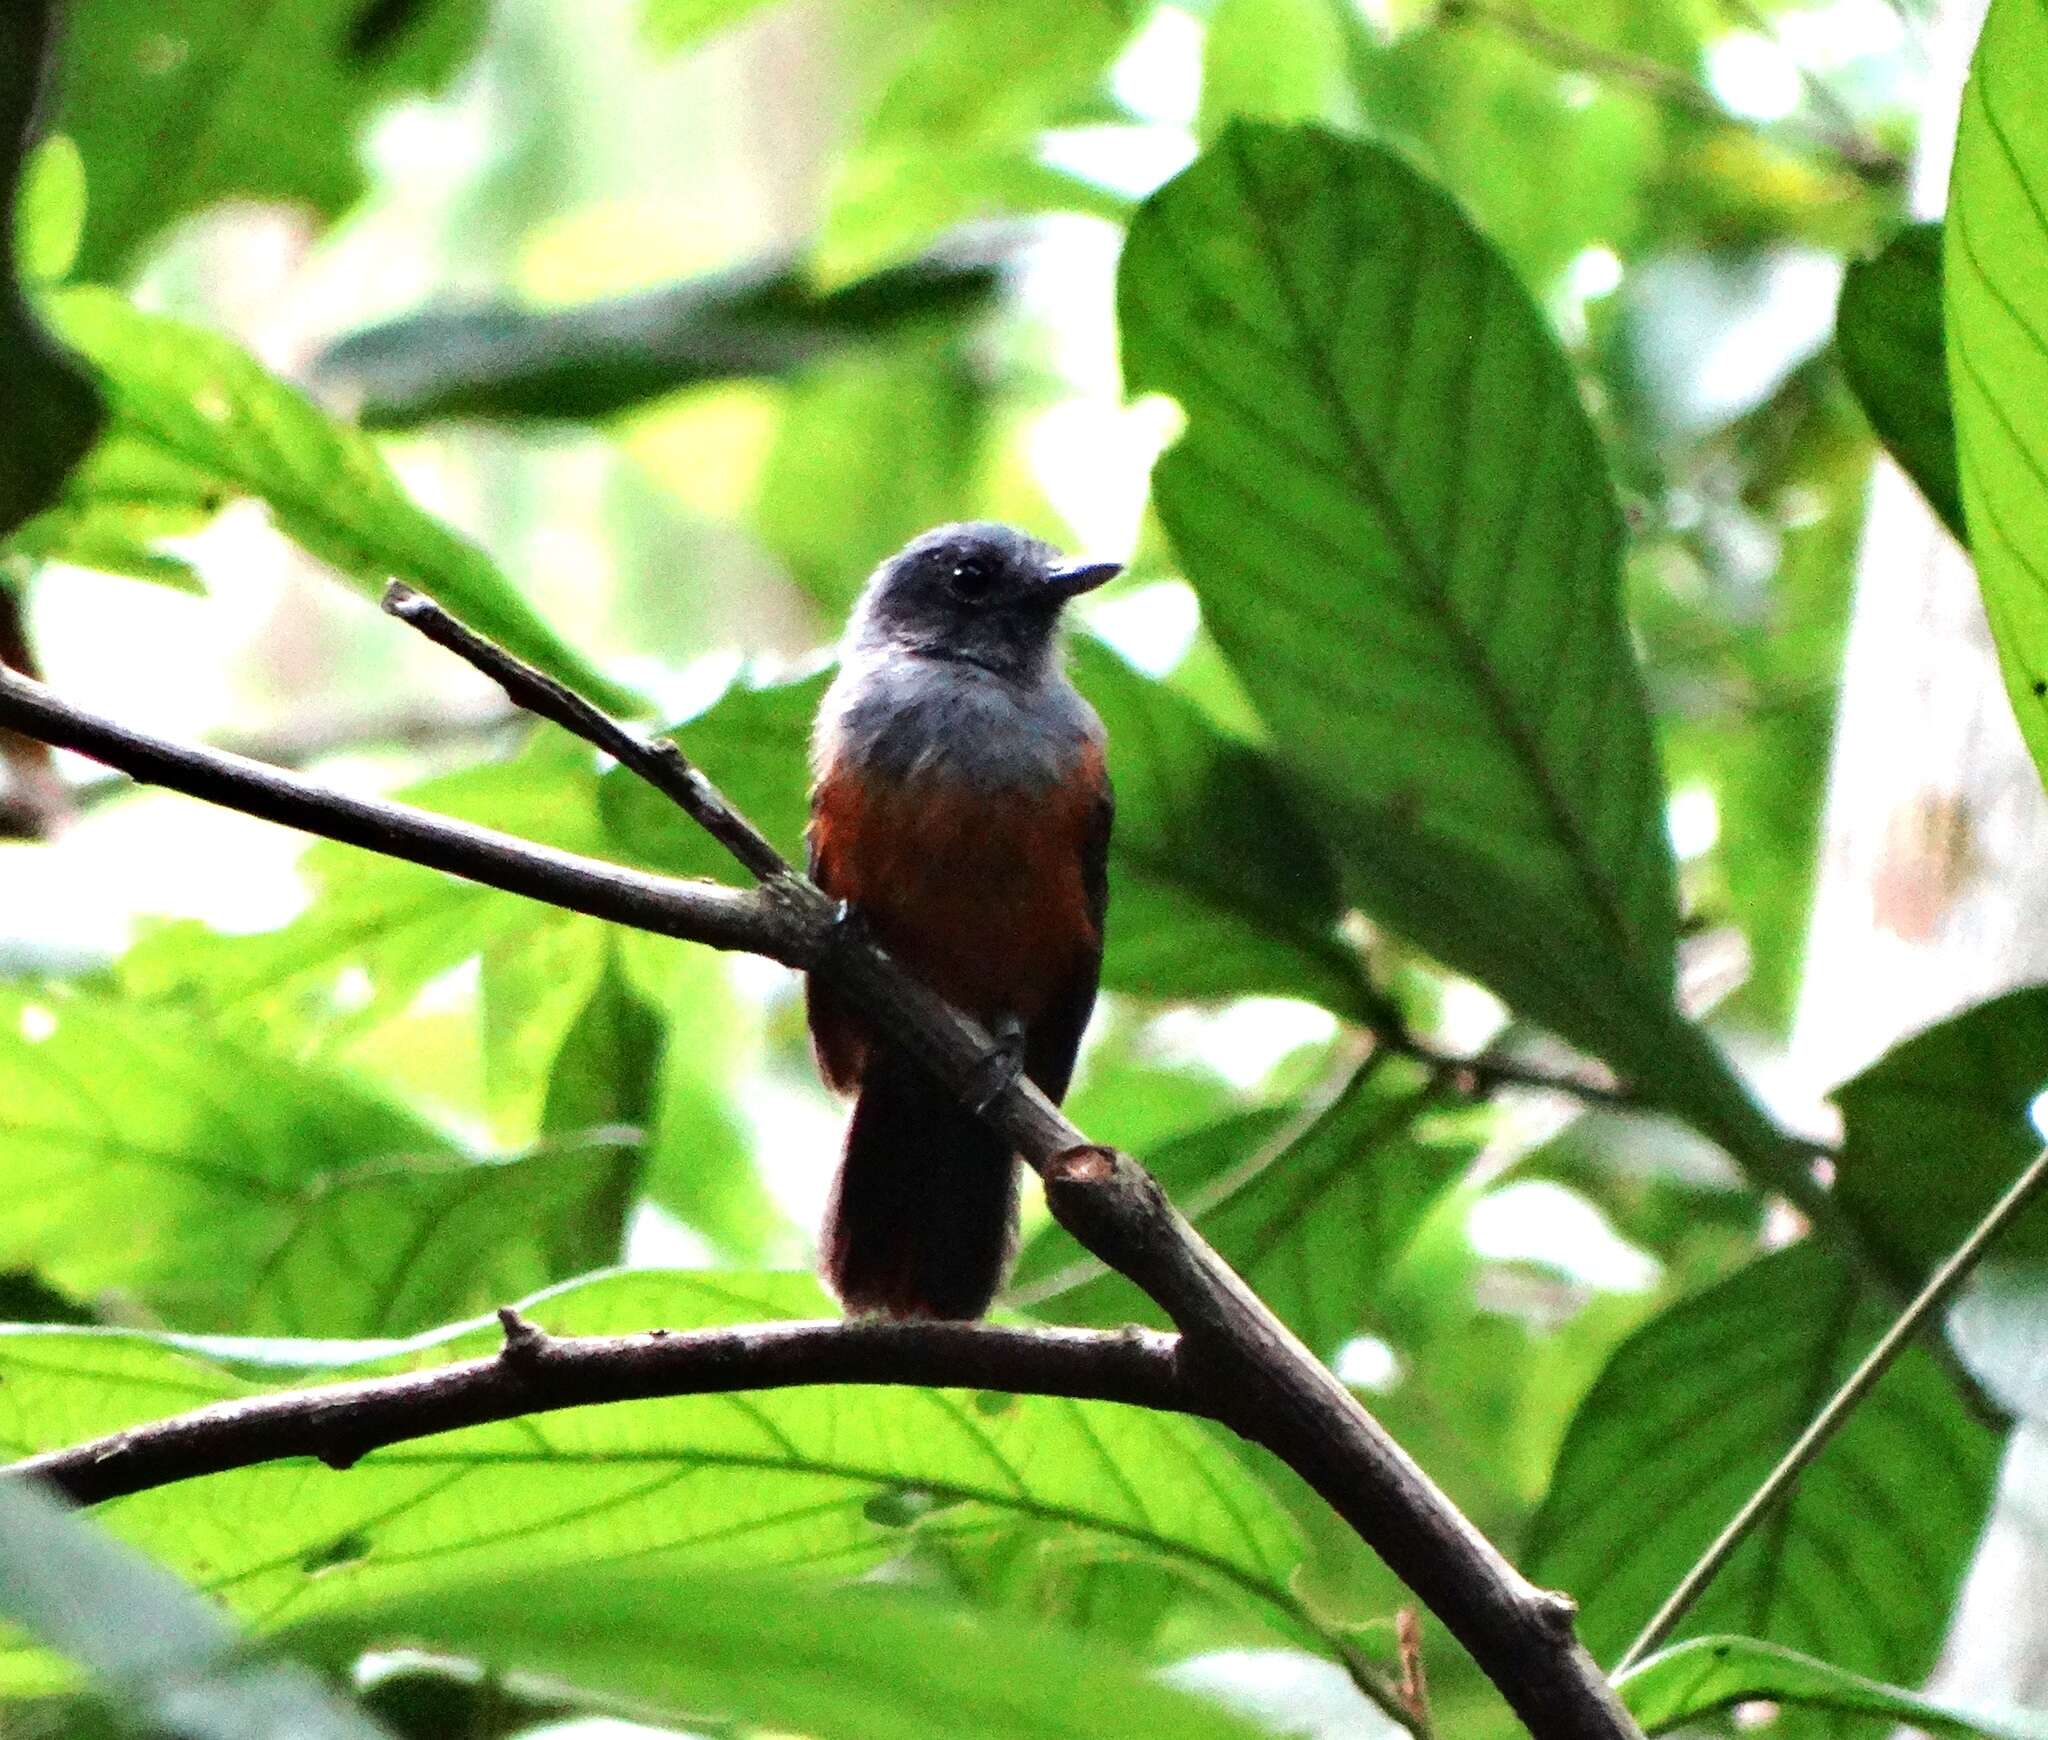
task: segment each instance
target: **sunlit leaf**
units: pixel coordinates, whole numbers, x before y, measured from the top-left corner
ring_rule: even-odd
[[[110,481],[110,501],[72,495],[63,506],[81,516],[135,508],[142,517],[125,523],[136,542],[156,532],[189,529],[184,515],[235,497],[253,496],[264,503],[282,530],[372,598],[394,577],[412,583],[518,654],[560,676],[610,707],[634,708],[635,697],[607,679],[552,632],[483,551],[411,503],[368,438],[336,421],[221,335],[139,310],[110,292],[89,287],[57,292],[45,304],[56,331],[88,362],[111,409],[110,439],[130,450],[107,477],[89,464],[79,487]],[[154,489],[138,498],[132,475],[139,466],[155,467]],[[43,528],[43,552],[81,560],[91,552],[55,546]],[[166,524],[147,517],[158,509],[175,516]]]
[[[1060,1524],[1077,1543],[1157,1561],[1288,1635],[1316,1635],[1286,1584],[1300,1549],[1294,1524],[1210,1429],[1191,1419],[1108,1405],[923,1390],[814,1388],[609,1405],[513,1421],[377,1451],[343,1474],[304,1461],[239,1471],[110,1503],[99,1512],[112,1529],[265,1628],[474,1582],[571,1566],[747,1572],[802,1568],[840,1578],[884,1562],[907,1544],[906,1528],[968,1535],[1019,1520]],[[27,1328],[0,1334],[0,1453],[19,1456],[253,1389],[186,1349],[136,1334]],[[639,1273],[579,1283],[531,1302],[527,1314],[554,1332],[616,1333],[659,1325],[680,1329],[822,1314],[827,1302],[808,1277]],[[330,1369],[355,1377],[479,1355],[496,1344],[496,1329],[457,1333],[393,1362],[370,1358]],[[0,1656],[0,1688],[30,1690],[45,1682],[45,1666],[20,1653]],[[900,1514],[882,1501],[909,1488],[940,1502]],[[277,1382],[313,1375],[278,1369]]]
[[[109,279],[129,267],[140,247],[178,216],[232,196],[298,202],[331,217],[353,202],[365,186],[356,135],[376,106],[395,95],[437,88],[468,59],[482,31],[484,0],[420,0],[403,8],[395,31],[361,32],[365,0],[284,0],[253,10],[237,0],[79,0],[69,11],[57,124],[75,139],[84,157],[91,197],[79,274],[90,279]]]
[[[1696,1639],[1646,1660],[1616,1684],[1628,1708],[1649,1735],[1661,1734],[1737,1704],[1765,1701],[1829,1713],[1907,1723],[1913,1731],[1976,1740],[2048,1740],[2048,1715],[2018,1711],[1978,1710],[1929,1698],[1898,1686],[1880,1683],[1795,1651],[1744,1637],[1721,1636]]]
[[[0,1199],[0,1266],[28,1265],[79,1297],[109,1289],[185,1329],[354,1336],[411,1332],[617,1258],[633,1168],[615,1143],[572,1143],[522,1159],[476,1164],[423,1122],[340,1076],[271,1056],[180,1017],[86,995],[0,993],[0,1130],[5,1134],[9,1188]]]
[[[534,1673],[678,1720],[710,1714],[749,1725],[836,1740],[926,1740],[936,1728],[982,1740],[1121,1740],[1137,1735],[1194,1740],[1250,1740],[1266,1731],[1150,1676],[1139,1663],[1093,1641],[874,1588],[838,1591],[630,1569],[519,1574],[465,1584],[424,1597],[397,1597],[309,1628],[301,1641],[325,1652],[401,1639],[475,1659],[496,1670]]]
[[[1524,1554],[1527,1573],[1579,1601],[1581,1634],[1599,1660],[1613,1661],[1888,1324],[1890,1313],[1839,1260],[1811,1241],[1761,1257],[1726,1280],[1671,1307],[1624,1343],[1575,1415]],[[1805,1472],[1776,1513],[1751,1532],[1682,1624],[1682,1636],[1733,1632],[1812,1653],[1852,1672],[1912,1685],[1930,1668],[1989,1500],[1997,1459],[1996,1437],[1970,1415],[1931,1355],[1916,1349],[1902,1354]]]
[[[2048,125],[2048,15],[2035,0],[1992,0],[1964,92],[1943,250],[1944,316],[1963,502],[1973,554],[2009,696],[2037,766],[2048,772],[2048,562],[2040,554],[2048,544]]]

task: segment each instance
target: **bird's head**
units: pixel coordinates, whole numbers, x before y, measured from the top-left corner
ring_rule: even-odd
[[[1028,678],[1044,668],[1051,655],[1061,608],[1071,599],[1104,583],[1122,571],[1116,562],[1070,562],[1048,544],[992,521],[943,525],[921,535],[875,569],[856,608],[851,629],[855,645],[876,650],[893,649],[962,660],[1014,677]]]

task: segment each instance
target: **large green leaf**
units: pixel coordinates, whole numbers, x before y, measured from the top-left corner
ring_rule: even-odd
[[[59,508],[93,526],[95,511],[133,510],[136,543],[161,531],[182,530],[236,496],[263,500],[281,529],[372,598],[394,577],[411,582],[517,653],[610,706],[631,709],[638,704],[554,634],[483,551],[411,503],[372,441],[336,421],[222,335],[138,310],[110,291],[88,287],[53,293],[44,306],[57,331],[89,363],[112,411],[108,456],[90,460]],[[95,547],[70,548],[33,521],[26,532],[37,552],[87,563]]]
[[[2031,986],[1982,1003],[1907,1039],[1834,1093],[1844,1115],[1845,1135],[1837,1189],[1842,1205],[1900,1274],[1925,1273],[1957,1247],[2043,1146],[2034,1108],[2048,1085],[2048,988]],[[2041,1356],[2043,1320],[2048,1317],[2048,1207],[2037,1197],[1991,1247],[1978,1276],[1950,1315],[1950,1332],[1966,1364],[2002,1404],[2034,1420],[2048,1414]]]
[[[1471,1164],[1478,1143],[1446,1119],[1434,1096],[1397,1065],[1355,1079],[1326,1111],[1295,1132],[1273,1111],[1244,1112],[1170,1141],[1145,1159],[1198,1229],[1313,1351],[1328,1358],[1362,1328],[1370,1302],[1434,1200]],[[1159,1319],[1158,1309],[1126,1280],[1085,1259],[1064,1231],[1048,1226],[1021,1254],[1018,1275],[1037,1313],[1056,1320],[1106,1325]],[[1054,1294],[1041,1289],[1065,1275],[1073,1282]]]
[[[1767,1701],[1841,1715],[1907,1723],[1914,1732],[1991,1740],[2048,1740],[2048,1713],[1980,1710],[1936,1701],[1897,1686],[1884,1684],[1788,1649],[1749,1638],[1722,1636],[1696,1639],[1648,1659],[1620,1679],[1616,1685],[1631,1713],[1651,1736],[1676,1729],[1706,1715],[1744,1703]]]
[[[1266,1730],[1148,1676],[1140,1663],[1092,1641],[881,1589],[821,1592],[799,1585],[610,1569],[517,1574],[382,1602],[308,1630],[300,1641],[327,1654],[403,1639],[478,1660],[494,1670],[533,1673],[671,1719],[713,1717],[830,1740],[920,1740],[940,1731],[991,1740],[1122,1740],[1135,1735],[1211,1740],[1252,1740]]]
[[[1327,848],[1269,755],[1221,735],[1193,704],[1132,670],[1100,643],[1079,641],[1073,658],[1075,679],[1105,719],[1118,809],[1111,844],[1106,985],[1148,996],[1195,998],[1261,993],[1302,996],[1356,1018],[1368,1010],[1370,994],[1357,955],[1337,937],[1342,905]],[[737,688],[671,735],[794,862],[804,861],[809,729],[826,681],[822,676],[769,689]],[[622,770],[603,778],[603,812],[621,846],[672,874],[734,878],[728,856],[665,799]]]
[[[385,1730],[302,1668],[250,1661],[233,1630],[216,1611],[175,1579],[22,1482],[0,1483],[0,1620],[13,1621],[91,1671],[100,1689],[151,1732],[174,1733],[188,1740],[382,1740]]]
[[[1947,377],[1942,304],[1942,225],[1922,222],[1904,228],[1873,258],[1854,261],[1846,269],[1838,306],[1836,337],[1844,370],[1876,433],[1958,540],[1967,537],[1957,469],[1956,434]]]
[[[1837,1197],[1875,1245],[1903,1275],[1929,1271],[1957,1247],[2043,1144],[2032,1118],[2033,1104],[2048,1087],[2048,987],[2031,987],[2000,996],[1911,1036],[1832,1094],[1844,1113],[1844,1149],[1838,1172]],[[2038,1205],[2003,1235],[1993,1259],[2037,1265],[2048,1259],[2048,1214]]]
[[[424,1123],[339,1076],[271,1056],[182,1017],[88,995],[0,990],[0,1111],[9,1187],[0,1203],[0,1266],[29,1265],[60,1287],[84,1296],[110,1288],[184,1329],[348,1336],[411,1332],[617,1258],[632,1169],[615,1145],[572,1143],[519,1160],[475,1164]]]
[[[880,1564],[926,1530],[942,1539],[1020,1522],[1058,1524],[1074,1544],[1158,1562],[1299,1638],[1315,1634],[1287,1582],[1301,1550],[1295,1525],[1211,1429],[1184,1418],[1107,1405],[933,1391],[810,1389],[607,1405],[482,1427],[375,1452],[343,1474],[303,1461],[238,1471],[113,1502],[99,1512],[116,1533],[215,1594],[262,1629],[446,1587],[571,1565],[754,1572],[798,1567],[839,1577]],[[0,1453],[20,1455],[93,1436],[256,1387],[180,1346],[134,1333],[25,1328],[0,1334]],[[809,1277],[632,1273],[576,1284],[530,1302],[528,1315],[554,1332],[616,1333],[660,1324],[678,1329],[822,1315],[827,1302]],[[332,1367],[332,1375],[359,1376],[473,1357],[495,1345],[495,1329],[456,1332],[400,1356]],[[43,1682],[43,1667],[21,1654],[0,1657],[0,1686],[27,1691]],[[888,1502],[907,1488],[925,1496],[912,1505]]]
[[[1944,254],[1944,315],[1963,500],[1973,553],[2008,692],[2036,765],[2048,771],[2048,556],[2048,350],[2048,64],[2048,14],[2036,0],[1993,0],[1965,87],[1952,180]]]
[[[103,418],[100,403],[82,369],[44,333],[25,300],[21,280],[29,263],[20,250],[36,246],[37,237],[28,221],[17,222],[32,117],[41,81],[46,43],[57,25],[55,0],[30,0],[9,7],[0,19],[0,402],[9,408],[0,430],[0,540],[51,502],[70,469],[90,446]]]
[[[1565,359],[1515,276],[1451,202],[1386,150],[1312,129],[1238,124],[1134,220],[1119,276],[1119,302],[1128,386],[1176,396],[1188,427],[1154,472],[1154,500],[1203,602],[1204,617],[1308,790],[1367,908],[1745,1152],[1782,1173],[1784,1154],[1711,1047],[1672,1011],[1676,908],[1656,749],[1620,603],[1621,520],[1602,454]]]
[[[1887,1325],[1888,1315],[1840,1260],[1811,1241],[1761,1257],[1723,1282],[1673,1305],[1623,1344],[1574,1417],[1524,1555],[1529,1575],[1579,1600],[1582,1636],[1603,1661],[1617,1656]],[[1995,1437],[1969,1415],[1932,1357],[1916,1348],[1900,1357],[1797,1482],[1793,1493],[1748,1536],[1682,1624],[1684,1635],[1732,1632],[1807,1651],[1850,1671],[1913,1685],[1930,1668],[1988,1503],[1998,1454]]]
[[[238,0],[79,0],[69,8],[58,125],[76,139],[85,158],[91,194],[80,274],[98,280],[116,275],[167,221],[233,195],[295,201],[331,216],[353,202],[364,186],[356,135],[372,109],[394,95],[437,87],[470,56],[487,12],[483,0],[424,0],[397,10],[353,0],[275,0],[255,9]],[[364,27],[383,13],[396,13],[396,32]]]

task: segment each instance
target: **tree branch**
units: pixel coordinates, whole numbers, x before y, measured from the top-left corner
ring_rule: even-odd
[[[506,1341],[496,1354],[415,1372],[231,1400],[18,1462],[6,1474],[44,1481],[78,1504],[96,1503],[215,1473],[301,1456],[344,1469],[375,1449],[453,1430],[591,1404],[827,1384],[975,1388],[1116,1402],[1162,1410],[1206,1414],[1210,1410],[1178,1370],[1176,1337],[1140,1330],[1024,1329],[981,1323],[802,1321],[674,1333],[658,1329],[623,1337],[553,1337],[509,1309],[500,1313]]]
[[[1469,1650],[1538,1740],[1640,1740],[1639,1732],[1573,1632],[1571,1602],[1526,1582],[1170,1204],[1153,1178],[1125,1156],[1093,1145],[1024,1077],[987,1094],[997,1052],[988,1035],[904,972],[668,745],[647,745],[579,697],[525,666],[416,593],[396,588],[389,601],[395,614],[498,680],[512,698],[609,752],[703,823],[763,885],[754,894],[642,875],[397,806],[342,797],[301,778],[224,755],[165,743],[58,702],[37,684],[0,672],[0,720],[154,782],[261,816],[633,926],[756,952],[823,975],[890,1040],[917,1059],[1042,1174],[1051,1212],[1089,1251],[1143,1287],[1182,1332],[1170,1358],[1175,1406],[1210,1415],[1283,1459],[1326,1499]],[[919,1349],[1013,1347],[990,1336],[1054,1337],[1035,1355],[1057,1368],[1078,1359],[1069,1333],[858,1324],[809,1331],[837,1361],[851,1348]],[[397,1392],[356,1388],[330,1396],[325,1406],[364,1437],[355,1409],[372,1410],[382,1433],[446,1430],[432,1387]],[[474,1384],[534,1386],[555,1357],[517,1331],[506,1352]],[[788,1356],[781,1343],[740,1340],[728,1355],[729,1388],[751,1387]],[[1003,1382],[929,1365],[893,1381]],[[1057,1373],[1032,1365],[1041,1385]]]

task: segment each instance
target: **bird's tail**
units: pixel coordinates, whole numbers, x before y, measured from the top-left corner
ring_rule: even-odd
[[[1002,1141],[915,1065],[877,1051],[868,1061],[825,1216],[820,1271],[850,1314],[878,1313],[899,1318],[973,1319],[985,1312],[1001,1283],[1014,1245],[1017,1209],[1017,1163]]]

